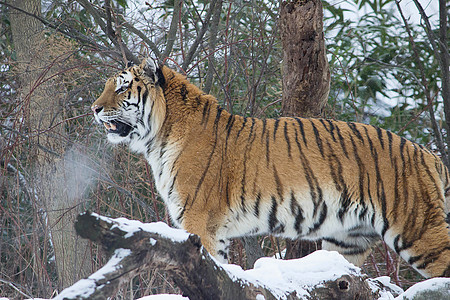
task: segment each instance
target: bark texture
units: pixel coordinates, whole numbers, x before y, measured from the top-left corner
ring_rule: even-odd
[[[280,26],[281,38],[283,49],[282,82],[283,86],[282,109],[282,116],[288,116],[315,117],[320,116],[322,109],[326,103],[328,98],[330,82],[330,73],[326,53],[323,29],[323,8],[320,0],[304,0],[300,1],[282,1],[280,8]]]
[[[58,76],[51,77],[59,71],[55,69],[55,57],[59,56],[61,49],[56,50],[52,43],[52,36],[47,37],[44,33],[44,27],[39,20],[18,10],[10,8],[10,20],[16,60],[13,64],[13,71],[20,85],[19,96],[17,100],[17,106],[22,112],[24,123],[19,126],[25,126],[31,141],[29,147],[25,149],[29,158],[28,173],[31,174],[29,181],[33,186],[34,205],[43,219],[43,224],[49,223],[51,227],[52,244],[54,248],[60,287],[68,286],[91,272],[89,260],[85,258],[88,253],[87,242],[77,236],[72,225],[79,212],[76,208],[80,201],[80,197],[71,197],[66,191],[73,189],[74,185],[67,182],[67,176],[66,161],[62,158],[67,145],[64,126],[56,124],[62,123],[64,112],[64,98],[67,94]],[[41,15],[41,0],[9,0],[10,5],[37,16]],[[40,274],[43,270],[37,257],[35,269],[38,277],[45,279],[45,274]],[[34,253],[40,253],[39,248]]]

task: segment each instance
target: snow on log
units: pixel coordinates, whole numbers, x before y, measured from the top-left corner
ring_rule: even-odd
[[[367,279],[365,275],[361,274],[360,269],[347,262],[339,253],[324,250],[315,252],[301,259],[287,260],[279,260],[272,258],[261,258],[255,264],[254,269],[244,271],[239,266],[219,263],[202,247],[199,237],[183,230],[171,228],[163,222],[143,223],[123,218],[114,219],[87,212],[78,216],[75,226],[77,232],[80,236],[102,245],[106,252],[111,255],[109,262],[95,273],[61,292],[55,299],[105,299],[113,296],[123,283],[127,283],[140,273],[155,268],[163,269],[174,281],[188,299],[392,299],[403,290],[389,283],[389,278]]]

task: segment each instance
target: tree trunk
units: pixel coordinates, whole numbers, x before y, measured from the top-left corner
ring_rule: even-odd
[[[441,94],[443,99],[445,116],[447,127],[448,131],[450,127],[450,73],[449,68],[450,62],[448,45],[447,40],[448,42],[448,2],[445,0],[439,0],[439,40],[440,58],[439,56],[442,75],[442,90]],[[442,153],[447,163],[447,167],[450,167],[450,156],[447,150],[447,153]],[[447,144],[450,145],[450,135],[447,133]]]
[[[280,28],[283,51],[283,63],[282,82],[283,86],[282,109],[282,115],[287,116],[316,117],[320,115],[323,107],[326,103],[328,98],[330,82],[330,73],[326,56],[323,28],[323,8],[320,0],[305,0],[301,1],[282,1],[280,9]]]
[[[330,87],[330,73],[326,53],[323,29],[323,8],[320,0],[304,0],[300,1],[282,1],[280,9],[280,29],[283,48],[282,83],[283,92],[282,101],[282,116],[318,117],[327,101]],[[320,243],[307,241],[294,241],[286,240],[286,259],[302,257],[320,248]]]
[[[13,65],[13,71],[17,78],[20,87],[17,106],[23,116],[23,124],[16,125],[25,127],[31,142],[29,148],[23,150],[28,151],[26,166],[30,175],[29,182],[34,185],[34,190],[36,215],[41,215],[44,219],[42,223],[44,232],[50,227],[52,243],[54,249],[60,287],[70,285],[91,272],[89,259],[85,259],[88,243],[77,236],[72,225],[78,212],[79,199],[67,196],[68,189],[66,163],[62,158],[66,145],[64,125],[58,125],[62,120],[64,89],[57,77],[49,80],[50,76],[57,72],[52,68],[54,62],[51,58],[52,52],[52,47],[45,35],[42,23],[35,18],[10,8],[10,18],[13,41],[17,60]],[[41,9],[41,0],[10,0],[8,4],[36,15],[40,15]],[[46,263],[47,258],[43,257],[40,263],[41,250],[38,243],[35,243],[34,268],[41,283],[51,288],[51,284],[42,283],[46,278],[45,269],[41,267]],[[44,238],[50,238],[48,233]]]

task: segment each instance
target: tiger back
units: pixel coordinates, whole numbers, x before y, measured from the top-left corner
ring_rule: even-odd
[[[323,248],[338,251],[354,264],[361,265],[374,242],[381,238],[397,253],[424,276],[450,276],[450,239],[445,218],[445,193],[449,187],[449,177],[447,169],[438,157],[423,147],[387,131],[370,125],[321,119],[286,118],[272,119],[259,119],[234,115],[224,110],[213,96],[205,94],[183,76],[165,66],[158,67],[148,59],[140,65],[129,68],[109,80],[103,93],[92,106],[97,121],[104,124],[110,142],[129,144],[132,150],[143,154],[152,168],[157,190],[165,202],[174,224],[200,236],[206,249],[219,260],[226,261],[230,239],[247,235],[270,234],[293,239],[323,239]]]

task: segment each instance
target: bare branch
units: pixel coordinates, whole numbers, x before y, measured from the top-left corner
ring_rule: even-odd
[[[220,18],[220,12],[222,5],[222,0],[220,1],[220,5],[218,4],[216,5],[217,0],[214,0],[210,2],[210,6],[204,21],[203,20],[203,25],[202,27],[198,33],[196,38],[192,44],[186,56],[182,66],[182,67],[185,71],[187,68],[191,63],[194,56],[198,49],[198,47],[204,36],[207,30],[208,29],[212,14],[215,13],[217,14],[217,10],[219,10],[218,14]],[[211,51],[213,50],[212,48]]]
[[[136,64],[140,63],[139,59],[134,55],[132,53],[128,48],[116,34],[116,32],[112,28],[111,22],[110,7],[109,2],[106,3],[107,10],[109,9],[109,17],[108,12],[106,17],[108,25],[104,24],[102,17],[98,11],[93,6],[89,1],[85,0],[78,0],[79,3],[93,16],[95,20],[102,30],[109,38],[116,48],[117,49],[122,52],[123,51],[127,60],[131,61]]]
[[[438,148],[442,155],[442,159],[445,165],[448,165],[448,155],[446,154],[442,136],[439,126],[434,115],[433,100],[431,97],[430,92],[426,78],[425,74],[424,67],[420,59],[420,56],[418,51],[413,37],[408,23],[406,19],[400,6],[398,1],[396,1],[397,7],[399,11],[403,21],[409,37],[409,41],[414,54],[414,59],[420,71],[421,77],[421,83],[428,103],[427,108],[428,108],[432,126],[436,140]]]
[[[181,0],[175,0],[174,3],[174,9],[172,19],[167,36],[166,44],[166,48],[161,58],[163,60],[170,55],[171,51],[172,51],[176,36],[178,25],[177,27],[178,22],[181,12]]]
[[[216,7],[215,7],[211,7],[211,11],[214,8],[214,14],[210,32],[209,47],[210,51],[211,51],[216,48],[217,38],[218,25],[220,21],[221,10],[223,1],[221,0],[216,4]],[[212,85],[213,73],[214,72],[213,68],[208,68],[208,71],[205,83],[204,89],[207,94],[210,90]],[[215,59],[214,52],[209,58],[210,63],[209,64],[209,65],[213,65],[215,61]]]
[[[139,30],[129,23],[128,22],[124,22],[122,25],[126,28],[132,33],[133,33],[142,39],[150,48],[154,54],[157,58],[161,59],[161,53],[157,47],[143,32]]]

